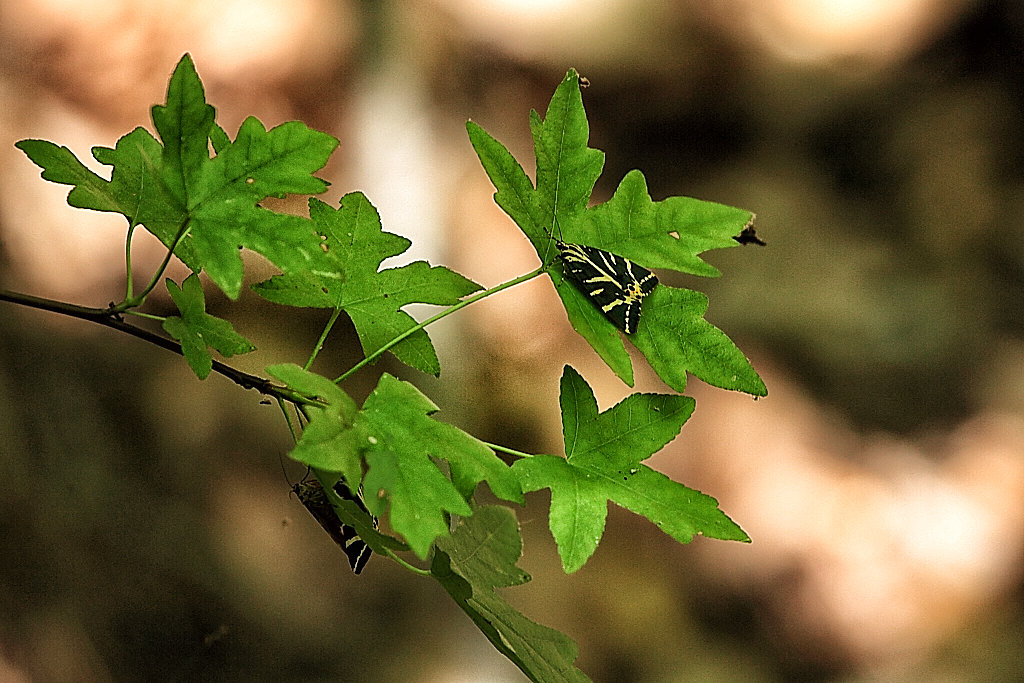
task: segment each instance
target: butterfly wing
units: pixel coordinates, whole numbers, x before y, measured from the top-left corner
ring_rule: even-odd
[[[370,558],[372,551],[358,535],[354,528],[341,522],[318,480],[313,480],[306,482],[300,482],[293,487],[294,492],[306,509],[344,552],[354,573],[359,574]],[[333,489],[341,497],[356,502],[363,511],[369,514],[361,500],[339,481]],[[374,517],[374,526],[378,523]]]

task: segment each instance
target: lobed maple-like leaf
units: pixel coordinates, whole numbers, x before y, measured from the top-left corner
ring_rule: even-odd
[[[507,603],[494,589],[522,584],[530,580],[530,576],[516,565],[522,553],[522,541],[515,515],[507,508],[496,506],[482,506],[474,509],[471,517],[460,519],[450,537],[438,539],[437,548],[432,562],[431,573],[497,649],[534,681],[557,681],[576,682],[590,679],[573,665],[579,651],[576,643],[560,632],[533,622]]]
[[[439,409],[413,385],[385,373],[360,409],[332,380],[291,364],[271,365],[267,371],[297,393],[318,403],[304,407],[310,420],[290,456],[320,472],[340,473],[350,491],[363,487],[367,509],[382,518],[390,505],[389,524],[420,557],[425,557],[434,540],[449,533],[447,514],[470,515],[469,501],[478,483],[486,481],[492,492],[501,499],[521,503],[523,499],[518,479],[487,445],[458,428],[429,417]],[[440,460],[446,461],[450,477],[437,465]],[[338,477],[331,481],[321,480],[326,490]],[[364,462],[368,467],[364,477]]]
[[[565,307],[572,327],[585,338],[610,368],[629,386],[633,386],[633,372],[631,362],[618,332],[582,293],[563,277],[561,269],[556,262],[550,260],[557,252],[549,235],[550,227],[553,223],[552,214],[541,205],[542,198],[519,163],[504,146],[471,120],[467,125],[468,134],[486,172],[497,190],[494,195],[495,202],[514,220],[532,242],[544,262],[548,264],[547,271]],[[556,95],[564,90],[561,86]]]
[[[707,383],[724,389],[741,391],[757,396],[766,396],[767,388],[746,357],[722,331],[702,318],[709,304],[706,295],[694,291],[661,285],[644,301],[643,312],[637,330],[631,337],[633,344],[640,350],[663,381],[675,390],[681,392],[685,389],[688,371]]]
[[[355,528],[358,534],[375,553],[386,554],[388,550],[408,550],[408,546],[388,535],[379,532],[373,521],[354,500],[340,497],[334,490],[334,484],[341,480],[350,491],[358,491],[363,478],[363,457],[372,437],[354,424],[359,407],[348,394],[328,378],[290,363],[268,366],[267,372],[300,396],[316,401],[315,405],[306,404],[304,414],[309,418],[295,447],[289,454],[291,458],[310,466],[321,485],[323,494],[331,504],[341,522]]]
[[[402,307],[412,303],[453,305],[466,295],[479,290],[480,286],[447,268],[418,261],[402,266],[380,270],[382,261],[406,252],[411,243],[406,238],[382,231],[378,212],[362,193],[354,192],[343,197],[337,210],[314,198],[310,198],[310,216],[322,240],[317,253],[306,270],[277,276],[253,286],[254,290],[268,300],[284,305],[341,309],[348,313],[357,331],[365,354],[369,355],[418,324]],[[401,361],[426,373],[438,376],[440,367],[436,353],[426,331],[420,329],[389,349]]]
[[[471,515],[467,500],[478,482],[486,481],[492,492],[503,500],[522,502],[522,493],[518,481],[509,468],[487,445],[454,426],[434,420],[429,416],[439,409],[414,386],[384,373],[356,417],[354,426],[367,436],[365,458],[369,468],[363,483],[367,496],[366,503],[371,512],[379,516],[390,506],[389,520],[393,529],[404,536],[411,548],[423,558],[436,538],[449,535],[447,514]],[[451,471],[450,480],[439,468],[435,460],[446,460]]]
[[[329,379],[290,363],[267,366],[267,372],[301,396],[315,400],[321,405],[307,405],[304,410],[309,419],[294,449],[289,453],[290,457],[318,470],[341,473],[350,490],[357,490],[363,478],[363,452],[368,436],[353,428],[358,407],[354,400],[343,390]]]
[[[205,297],[198,276],[194,274],[186,279],[180,288],[170,279],[166,279],[166,286],[181,315],[166,318],[162,325],[165,331],[180,342],[183,355],[199,379],[206,379],[212,368],[212,357],[207,348],[213,348],[225,357],[254,351],[256,347],[235,331],[230,322],[205,313]]]
[[[580,375],[567,365],[562,376],[560,397],[566,452],[565,459],[544,454],[518,460],[511,469],[518,475],[524,492],[547,488],[551,490],[549,525],[566,572],[571,573],[583,566],[596,549],[604,530],[608,500],[649,519],[676,540],[686,543],[696,534],[727,540],[749,540],[746,534],[719,509],[715,499],[680,484],[642,464],[645,460],[675,437],[694,409],[694,399],[677,395],[633,394],[603,413],[599,412],[593,392]]]
[[[209,105],[190,56],[184,55],[169,81],[166,104],[151,109],[159,140],[140,127],[120,139],[114,148],[93,147],[93,157],[112,168],[110,181],[86,168],[68,149],[43,140],[24,140],[16,144],[42,169],[44,179],[73,186],[67,201],[74,207],[122,213],[133,227],[141,224],[169,247],[176,244],[175,252],[195,273],[204,268],[212,281],[233,299],[238,297],[242,280],[241,246],[259,252],[285,272],[303,269],[319,248],[319,237],[307,219],[266,210],[257,204],[268,197],[284,197],[287,193],[312,194],[323,192],[328,183],[311,175],[324,166],[338,141],[299,122],[287,122],[268,131],[254,116],[244,120],[233,143],[214,122],[215,110]],[[211,140],[217,156],[210,158]]]
[[[633,367],[618,330],[579,289],[565,278],[553,241],[556,237],[568,243],[583,244],[623,256],[648,269],[665,268],[696,275],[717,276],[719,271],[698,256],[706,250],[739,246],[734,239],[753,218],[749,211],[685,197],[670,197],[656,203],[650,198],[642,172],[634,170],[625,176],[610,201],[588,207],[590,196],[603,164],[603,153],[587,147],[589,131],[576,72],[571,69],[556,90],[543,120],[534,110],[530,119],[537,163],[536,187],[505,147],[473,122],[467,124],[470,140],[496,190],[495,201],[527,234],[545,265],[574,329],[586,339],[610,368],[628,385],[633,386]],[[629,336],[665,381],[676,390],[683,390],[687,370],[711,384],[763,396],[767,391],[741,352],[715,344],[719,357],[705,360],[699,356],[706,344],[693,345],[673,324],[672,316],[646,314],[662,285],[642,303],[640,326],[656,344],[637,344],[636,334]]]

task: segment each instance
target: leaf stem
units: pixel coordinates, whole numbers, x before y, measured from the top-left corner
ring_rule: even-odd
[[[138,296],[125,298],[121,303],[106,309],[110,314],[116,314],[141,305],[150,292],[156,287],[174,254],[175,249],[190,231],[191,227],[187,217],[180,227],[176,236],[166,255],[147,286]],[[129,268],[128,277],[129,283],[131,282],[130,259],[130,246],[126,247],[129,253],[126,259]],[[131,285],[126,288],[130,291]],[[129,234],[129,246],[130,244],[130,232]]]
[[[535,457],[535,454],[526,453],[492,443],[484,442],[488,447],[495,451],[516,457],[525,458]]]
[[[540,275],[545,271],[543,265],[535,270],[469,297],[410,328],[367,356],[361,361],[333,381],[339,384],[359,370],[373,362],[385,352],[416,332],[441,319],[475,302],[513,286],[520,284]]]
[[[386,548],[387,555],[406,569],[417,574],[424,576],[430,576],[431,572],[428,570],[422,569],[415,566],[404,560],[400,557],[392,550],[390,548]]]
[[[123,312],[128,315],[132,315],[143,318],[157,321],[162,322],[168,319],[164,316],[162,316],[131,310],[127,310]]]
[[[125,300],[129,300],[133,295],[134,288],[131,263],[131,246],[133,234],[137,225],[131,224],[127,231],[125,245],[125,253],[126,275]]]
[[[341,308],[336,308],[333,312],[318,340],[309,358],[303,368],[305,370],[309,370],[314,361],[321,350],[326,339],[338,318],[342,310]]]
[[[276,397],[277,403],[284,417],[294,443],[298,443],[298,437],[288,412],[288,409],[284,402],[283,398],[279,397]]]

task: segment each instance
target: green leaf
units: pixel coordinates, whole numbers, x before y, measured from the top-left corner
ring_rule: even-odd
[[[609,500],[648,518],[676,540],[686,543],[696,534],[727,540],[749,540],[746,534],[719,509],[714,499],[676,482],[640,463],[675,437],[694,409],[692,398],[674,395],[633,394],[606,412],[599,413],[592,390],[572,368],[566,366],[561,383],[561,405],[567,458],[539,455],[517,461],[512,467],[526,492],[551,488],[549,525],[558,547],[564,570],[569,574],[583,566],[596,549],[603,533]]]
[[[586,339],[610,368],[629,386],[634,385],[632,365],[624,345],[615,328],[577,288],[563,278],[551,237],[554,224],[554,211],[557,203],[561,216],[582,212],[603,165],[604,153],[586,146],[589,130],[577,85],[578,75],[571,69],[553,97],[545,120],[541,121],[536,112],[531,112],[531,125],[537,154],[538,188],[534,188],[521,166],[503,145],[475,123],[466,123],[470,140],[496,190],[494,200],[517,224],[532,242],[543,262],[564,305],[572,328]],[[571,178],[570,186],[563,184]]]
[[[382,260],[404,253],[411,244],[406,238],[382,231],[378,212],[361,192],[345,195],[336,211],[317,199],[310,199],[310,215],[322,239],[309,268],[301,272],[276,276],[253,287],[264,298],[285,305],[344,309],[353,321],[365,354],[369,355],[417,324],[413,318],[400,308],[412,303],[453,305],[463,297],[480,289],[479,285],[446,268],[419,261],[404,266],[379,270]],[[426,373],[438,376],[440,368],[436,353],[425,330],[419,330],[389,349],[399,360]]]
[[[129,216],[134,197],[130,194],[130,187],[126,187],[123,173],[130,170],[139,173],[141,169],[118,169],[118,183],[114,180],[108,181],[93,172],[82,164],[70,149],[44,140],[28,139],[17,142],[15,146],[23,151],[31,161],[43,169],[41,178],[56,183],[74,186],[68,195],[68,204],[74,207],[123,213]],[[154,151],[153,146],[159,149],[159,143],[143,129],[137,129],[122,138],[120,142],[128,146],[134,144],[143,148],[143,153]]]
[[[478,506],[473,511],[472,517],[461,518],[451,536],[438,540],[437,546],[449,555],[453,569],[479,587],[487,590],[524,584],[531,580],[531,576],[516,565],[522,554],[522,541],[516,517],[512,511],[502,506]]]
[[[494,494],[504,500],[523,502],[518,481],[509,468],[482,442],[453,426],[429,418],[438,408],[411,384],[384,373],[376,388],[366,400],[355,420],[355,427],[365,434],[368,442],[365,451],[369,469],[363,482],[367,507],[376,515],[383,516],[386,504],[390,503],[390,523],[392,528],[403,536],[415,553],[423,559],[436,538],[449,535],[448,514],[468,515],[472,513],[463,492],[485,480]],[[435,459],[446,460],[451,470],[451,480],[439,469]]]
[[[305,218],[271,212],[257,205],[267,197],[324,192],[328,183],[311,175],[323,167],[338,141],[297,122],[288,122],[268,131],[252,116],[244,121],[233,143],[214,122],[215,109],[206,103],[203,88],[190,57],[185,54],[169,81],[166,105],[153,107],[152,116],[161,141],[139,128],[120,139],[114,148],[93,148],[94,158],[113,168],[109,182],[86,168],[68,149],[38,140],[24,140],[17,144],[43,170],[44,179],[73,186],[67,201],[73,206],[124,214],[132,226],[142,224],[168,247],[188,228],[174,252],[194,271],[203,270],[230,298],[238,298],[242,279],[242,261],[238,251],[241,246],[259,252],[285,272],[305,269],[319,248],[320,238]],[[211,139],[217,156],[210,158]]]
[[[632,394],[607,411],[599,413],[597,403],[589,384],[568,364],[564,369],[560,384],[560,401],[566,457],[572,463],[592,462],[610,469],[628,469],[657,452],[678,435],[682,425],[693,412],[695,401],[690,397],[660,394]]]
[[[226,357],[253,351],[256,347],[236,332],[228,321],[210,315],[205,312],[205,299],[199,277],[193,274],[186,279],[180,289],[171,279],[166,279],[166,286],[182,316],[167,317],[162,326],[170,335],[181,343],[184,357],[200,379],[206,379],[212,368],[212,358],[207,349],[211,347]]]
[[[738,246],[733,238],[753,218],[749,211],[685,197],[672,197],[656,202],[650,198],[642,172],[635,170],[626,174],[610,201],[587,208],[593,187],[603,167],[604,153],[588,147],[589,127],[579,90],[577,73],[571,69],[555,91],[544,119],[532,110],[530,121],[536,155],[537,177],[536,188],[506,148],[473,122],[467,124],[470,140],[496,190],[495,201],[520,227],[534,245],[566,309],[570,324],[626,384],[633,385],[633,368],[619,332],[586,295],[564,277],[553,239],[595,247],[627,258],[649,269],[660,268],[704,276],[719,276],[719,271],[698,256],[707,250]],[[647,356],[656,372],[674,389],[683,390],[687,369],[711,384],[764,396],[764,384],[727,338],[731,351],[712,337],[710,324],[689,320],[692,308],[675,316],[663,310],[656,317],[645,312],[658,304],[648,300],[643,303],[639,332],[629,337]],[[688,330],[697,330],[704,336],[694,341],[668,327],[676,317],[689,319]],[[648,299],[677,301],[678,295],[661,292],[661,298],[651,295]],[[642,332],[648,337],[642,346],[636,339]],[[705,350],[716,354],[710,357],[700,357]]]
[[[608,500],[651,520],[663,531],[681,543],[689,543],[695,534],[723,540],[749,541],[749,537],[719,509],[714,498],[678,483],[642,464],[617,476],[600,467],[570,462],[554,456],[540,455],[516,463],[513,468],[519,474],[524,490],[528,492],[542,488],[551,488],[550,528],[558,546],[564,569],[569,574],[583,566],[596,549],[604,529]]]
[[[538,204],[542,207],[548,229],[552,228],[551,216],[573,216],[585,210],[596,182],[600,176],[604,163],[604,152],[588,147],[589,127],[582,101],[579,85],[579,75],[571,68],[554,92],[543,121],[534,109],[530,114],[530,126],[535,146]]]
[[[522,543],[515,515],[505,507],[485,506],[474,509],[472,517],[460,519],[452,535],[438,540],[430,572],[475,623],[494,646],[533,681],[585,681],[589,680],[574,664],[579,648],[570,638],[555,630],[535,623],[509,605],[493,588],[523,584],[531,577],[516,566],[522,552]]]
[[[387,549],[399,551],[409,550],[407,545],[388,535],[380,533],[365,512],[353,501],[340,497],[332,487],[342,478],[350,491],[358,491],[363,477],[363,452],[369,443],[369,437],[358,427],[353,424],[358,408],[354,401],[330,379],[304,369],[294,364],[286,363],[267,367],[267,372],[301,396],[316,401],[322,405],[306,405],[303,410],[310,420],[303,430],[296,447],[289,453],[290,457],[311,467],[340,521],[353,527],[374,553],[386,554]]]
[[[369,445],[368,436],[355,427],[354,423],[358,407],[349,395],[329,379],[290,363],[268,366],[267,372],[302,397],[318,402],[322,405],[305,405],[304,410],[310,421],[305,427],[295,448],[289,453],[289,457],[321,471],[341,473],[350,490],[357,490],[363,478],[363,452]]]
[[[699,292],[660,285],[645,299],[637,331],[631,337],[631,341],[645,355],[652,367],[665,382],[675,390],[681,392],[685,389],[687,370],[708,384],[726,389],[742,391],[755,396],[767,396],[767,388],[745,356],[723,332],[702,318],[709,304],[707,297]]]
[[[698,255],[712,249],[737,247],[738,243],[733,239],[752,218],[752,214],[748,211],[694,198],[675,196],[656,202],[649,197],[645,178],[640,170],[631,170],[623,179],[610,200],[590,208],[574,222],[563,226],[570,241],[586,244],[623,256],[649,269],[662,268],[702,276],[718,277],[721,273],[717,269],[700,259]]]
[[[16,144],[34,163],[44,169],[41,177],[52,182],[74,186],[66,199],[72,207],[119,213],[125,216],[131,226],[143,224],[165,244],[170,246],[187,219],[178,202],[160,178],[162,146],[147,130],[137,128],[119,140],[114,148],[93,147],[93,155],[99,162],[114,167],[109,181],[85,167],[69,149],[44,140],[22,140]],[[201,267],[190,242],[186,241],[176,248],[176,254],[195,272]]]
[[[268,367],[268,372],[300,395],[318,403],[303,408],[310,419],[290,457],[323,472],[340,472],[350,490],[365,489],[367,509],[381,517],[390,503],[390,525],[422,559],[436,538],[448,534],[447,514],[470,515],[467,500],[479,482],[486,481],[493,493],[502,499],[521,503],[523,499],[518,480],[487,445],[453,426],[430,418],[438,408],[412,385],[383,373],[377,386],[358,411],[352,399],[330,380],[289,363]],[[451,479],[438,467],[437,460],[447,461]],[[320,478],[326,490],[336,479]],[[363,477],[363,460],[370,467]],[[337,508],[344,505],[332,499]]]
[[[190,56],[186,53],[178,63],[168,85],[166,106],[154,105],[151,111],[153,122],[164,144],[162,159],[164,171],[163,180],[180,206],[191,208],[189,188],[198,185],[204,159],[208,158],[209,135],[215,119],[215,109],[205,101],[205,93]]]
[[[533,184],[519,163],[504,146],[476,123],[468,121],[466,125],[469,138],[488,176],[496,189],[494,200],[537,245],[548,238],[540,226],[545,224],[544,216],[538,205],[536,193]]]

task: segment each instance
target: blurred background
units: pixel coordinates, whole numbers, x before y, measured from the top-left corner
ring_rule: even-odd
[[[96,307],[123,296],[123,218],[68,208],[65,187],[48,183],[13,144],[26,137],[54,140],[106,174],[88,153],[149,121],[176,61],[188,50],[229,135],[251,113],[270,126],[297,118],[342,142],[322,176],[332,183],[324,201],[361,189],[379,209],[385,229],[414,239],[411,252],[385,265],[427,257],[490,287],[536,267],[536,254],[491,199],[492,189],[465,136],[469,117],[503,141],[532,174],[528,109],[542,111],[569,66],[584,74],[592,145],[608,153],[594,201],[604,201],[631,167],[644,171],[654,200],[684,194],[754,210],[767,247],[734,248],[706,256],[725,276],[714,281],[668,275],[666,281],[710,294],[708,318],[738,342],[767,383],[770,396],[759,401],[690,382],[698,408],[678,439],[651,460],[654,467],[711,495],[754,538],[751,546],[705,540],[680,546],[646,522],[612,505],[604,540],[590,564],[564,577],[546,524],[547,494],[535,494],[521,513],[530,583],[505,595],[530,618],[566,632],[580,644],[579,666],[597,681],[1017,681],[1024,670],[1024,226],[1024,8],[1011,0],[719,0],[712,2],[433,0],[423,2],[107,0],[0,0],[0,287]],[[179,357],[96,325],[0,303],[0,681],[226,680],[517,681],[522,679],[437,586],[376,557],[360,577],[288,491],[304,470],[286,459],[288,436],[278,410],[216,375],[199,383]],[[538,279],[454,315],[430,330],[444,368],[438,380],[384,361],[379,366],[414,382],[443,408],[437,416],[492,442],[527,451],[561,453],[556,381],[568,361],[589,380],[604,410],[629,393],[571,331],[549,283]],[[261,349],[231,363],[259,375],[267,363],[305,359],[328,314],[277,309],[245,291],[237,305],[209,290],[209,305]],[[314,369],[334,377],[359,357],[350,326],[341,323]],[[141,233],[132,246],[139,283],[148,280],[164,251]],[[666,391],[638,357],[637,389]],[[345,387],[361,400],[375,379],[365,372]],[[256,282],[274,271],[253,257],[246,272]],[[151,310],[170,311],[162,293]]]

